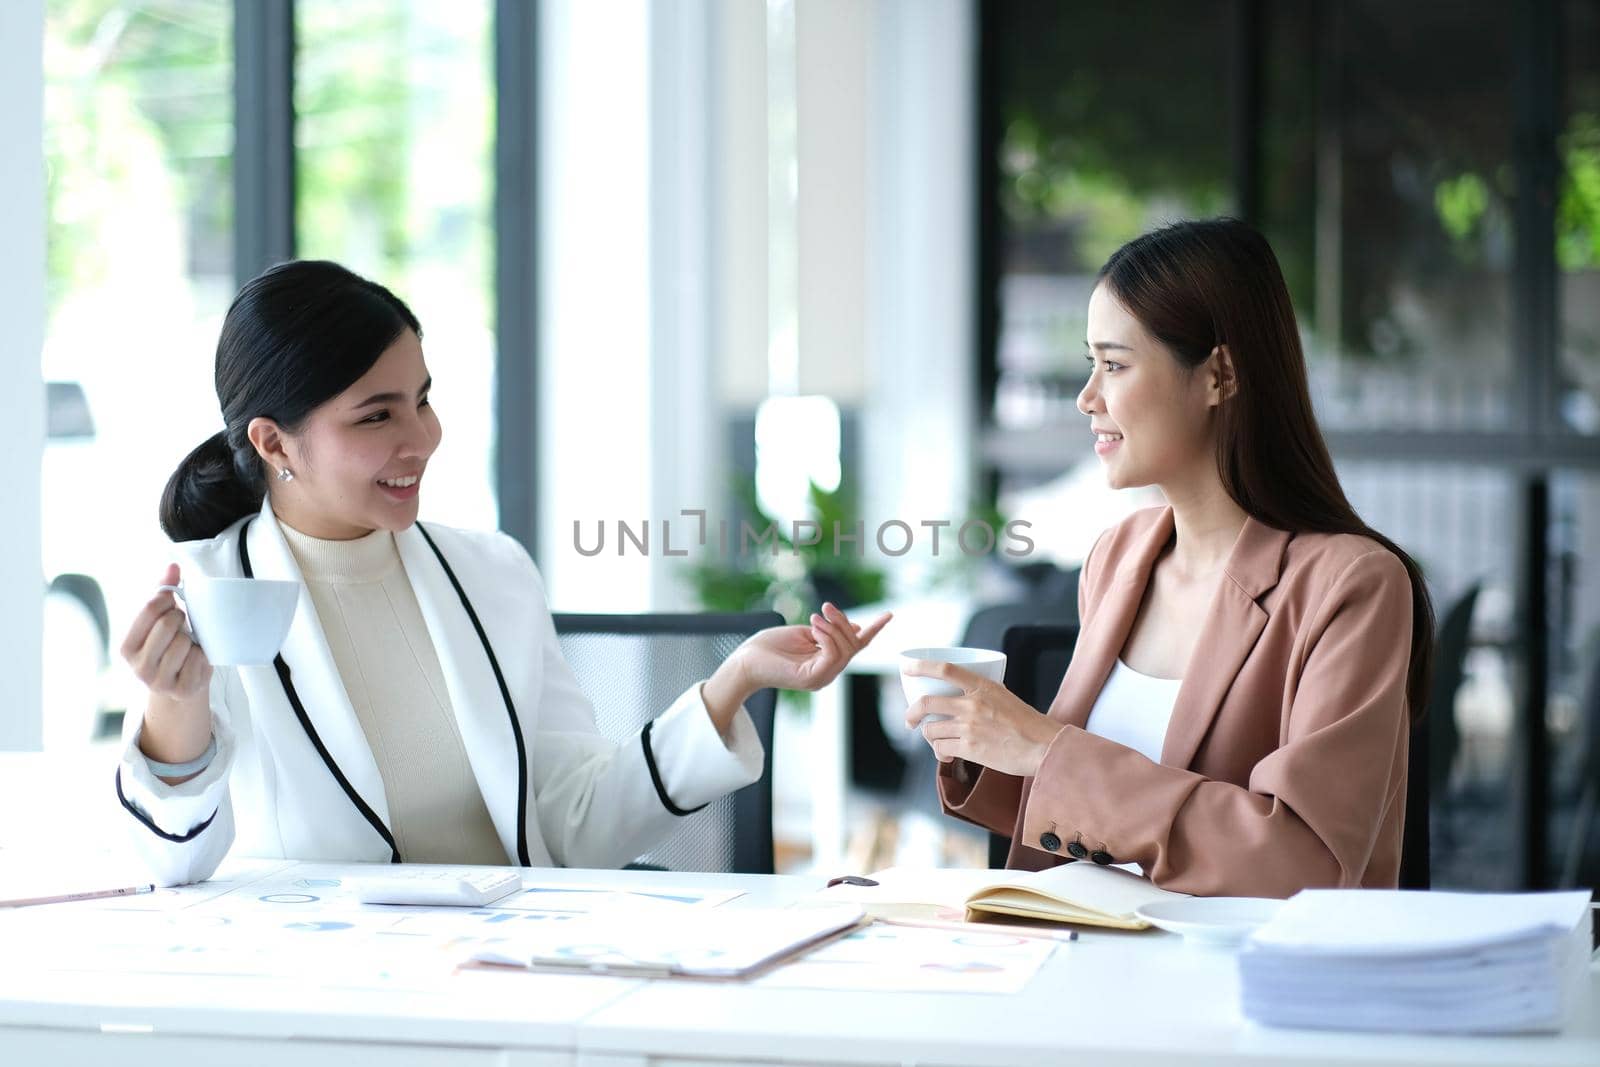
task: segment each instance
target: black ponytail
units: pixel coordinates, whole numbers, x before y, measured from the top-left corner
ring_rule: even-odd
[[[294,433],[315,408],[339,395],[362,377],[407,328],[421,337],[420,324],[408,307],[385,288],[328,261],[294,261],[271,268],[243,286],[226,315],[216,353],[215,384],[226,428],[193,449],[167,482],[160,505],[161,528],[175,541],[211,538],[261,507],[268,488],[264,465],[248,438],[249,422],[258,417],[272,418],[284,432]]]
[[[167,482],[160,504],[160,517],[163,530],[176,542],[213,536],[241,517],[260,509],[266,487],[253,484],[258,478],[247,480],[236,470],[225,432],[219,432],[191,451]]]

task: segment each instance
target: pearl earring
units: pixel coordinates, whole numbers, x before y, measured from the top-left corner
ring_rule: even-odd
[[[288,468],[286,467],[279,470],[277,476],[280,481],[285,482],[293,481],[294,473]]]

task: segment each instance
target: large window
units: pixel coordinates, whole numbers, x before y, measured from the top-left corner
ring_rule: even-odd
[[[46,603],[44,737],[49,748],[85,743],[103,726],[100,711],[125,707],[136,684],[110,652],[172,552],[157,523],[157,505],[167,477],[187,451],[221,427],[210,374],[220,319],[232,295],[232,50],[230,5],[174,0],[49,0],[45,34],[45,148],[48,167],[48,324],[42,365],[50,402],[42,484],[42,531],[45,577],[53,583]]]
[[[428,477],[425,512],[451,524],[492,528],[496,525],[493,471],[493,393],[495,344],[491,318],[494,100],[490,2],[483,0],[447,4],[382,0],[301,0],[297,5],[295,82],[296,244],[299,257],[333,259],[388,286],[410,305],[423,324],[424,349],[435,384],[433,399],[445,432]]]
[[[1217,131],[1228,128],[1227,67],[1217,59],[1228,50],[1227,1],[1143,3],[1122,9],[1030,1],[998,5],[988,16],[997,128],[998,274],[998,336],[992,419],[1000,429],[1025,431],[1054,426],[1071,415],[1083,365],[1084,312],[1095,273],[1108,255],[1131,236],[1171,218],[1219,213],[1230,206],[1229,150]]]
[[[234,49],[265,46],[234,39],[233,4],[186,0],[49,0],[45,41],[49,317],[43,363],[50,401],[42,503],[45,572],[52,585],[46,608],[45,737],[48,747],[82,743],[114,726],[117,712],[144,695],[115,652],[123,631],[173,552],[156,519],[164,481],[189,450],[222,426],[211,379],[220,321],[236,289],[234,157],[245,128],[235,123]],[[293,102],[260,102],[293,113],[296,255],[335,259],[390,286],[417,311],[447,433],[433,464],[426,512],[460,525],[495,526],[492,301],[493,64],[490,3],[338,3],[302,0],[294,8]]]
[[[1556,219],[1556,258],[1560,273],[1560,408],[1563,427],[1586,436],[1600,435],[1600,5],[1584,0],[1569,0],[1563,5],[1566,83],[1558,143],[1562,168]]]

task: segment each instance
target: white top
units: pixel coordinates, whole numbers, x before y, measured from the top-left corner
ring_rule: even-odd
[[[1182,680],[1158,678],[1139,673],[1118,658],[1091,711],[1085,727],[1087,731],[1134,749],[1154,762],[1159,762],[1168,726]]]
[[[508,863],[467,757],[439,660],[390,530],[376,530],[364,537],[344,541],[314,538],[280,522],[284,537],[299,566],[345,689],[376,760],[389,806],[389,826],[400,854],[410,862],[499,865]]]

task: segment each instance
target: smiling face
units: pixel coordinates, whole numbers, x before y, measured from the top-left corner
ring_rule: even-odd
[[[401,531],[416,522],[422,475],[441,438],[440,422],[429,401],[430,380],[418,336],[407,328],[362,377],[342,393],[316,408],[294,433],[286,433],[270,419],[258,418],[251,423],[250,436],[265,462],[274,511],[280,519],[303,533],[326,539],[350,540],[378,529]],[[294,479],[283,483],[276,474],[287,466]]]
[[[1220,350],[1194,371],[1186,369],[1168,347],[1149,335],[1137,319],[1101,283],[1094,291],[1089,301],[1087,345],[1092,374],[1077,399],[1078,410],[1089,417],[1090,431],[1096,434],[1096,449],[1112,489],[1157,485],[1171,498],[1174,490],[1199,479],[1215,479],[1213,408],[1222,400],[1219,379]]]

